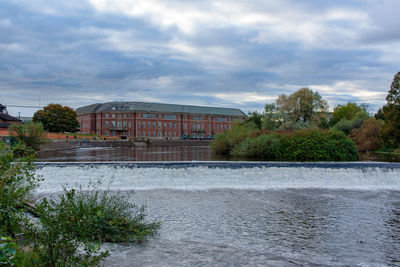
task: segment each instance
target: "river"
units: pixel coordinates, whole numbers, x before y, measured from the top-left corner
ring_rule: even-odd
[[[177,146],[172,146],[128,147],[104,147],[84,148],[49,151],[44,151],[39,154],[38,161],[62,161],[60,162],[71,161],[208,161],[231,160],[237,160],[229,158],[218,156],[214,154],[209,146],[190,146],[181,145]],[[366,155],[361,155],[361,161],[368,161],[400,162],[400,155],[395,155],[387,153],[388,154]]]
[[[105,248],[110,250],[111,254],[104,266],[321,266],[400,266],[400,165],[395,163],[325,163],[308,164],[292,163],[189,162],[173,163],[94,163],[84,163],[40,164],[37,173],[45,178],[36,195],[50,195],[61,191],[63,184],[69,187],[87,184],[98,179],[112,180],[111,189],[117,192],[134,189],[136,193],[131,199],[135,204],[146,204],[149,218],[161,221],[162,225],[159,233],[140,245],[122,244],[105,244]]]

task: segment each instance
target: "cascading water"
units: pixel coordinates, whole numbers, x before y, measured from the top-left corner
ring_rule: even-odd
[[[160,233],[141,245],[117,244],[107,244],[106,248],[112,252],[106,262],[106,266],[191,266],[195,265],[230,266],[246,265],[257,266],[335,265],[370,266],[400,264],[400,170],[399,164],[333,163],[320,164],[276,163],[267,164],[257,163],[183,163],[176,165],[169,163],[57,164],[41,165],[36,172],[45,178],[36,194],[49,194],[61,191],[63,185],[70,187],[87,184],[91,181],[112,179],[111,190],[135,190],[134,203],[146,205],[149,216],[162,222]]]

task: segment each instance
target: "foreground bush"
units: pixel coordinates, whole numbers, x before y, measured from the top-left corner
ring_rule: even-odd
[[[86,190],[79,189],[64,190],[64,193],[50,199],[43,198],[37,205],[32,202],[31,193],[39,184],[41,178],[34,175],[34,168],[32,157],[16,158],[10,147],[0,142],[0,265],[14,266],[98,266],[103,258],[108,256],[108,251],[100,251],[102,242],[140,242],[159,228],[159,223],[155,222],[145,223],[144,207],[138,207],[129,201],[130,193],[123,194],[100,190],[98,185],[93,185]],[[23,241],[15,242],[17,235],[23,235]],[[27,211],[37,218],[27,216]]]
[[[32,202],[31,191],[39,185],[40,179],[34,175],[33,157],[15,158],[14,154],[10,147],[2,142],[0,142],[0,235],[15,237],[14,236],[22,231],[22,226],[27,224],[30,222],[26,219],[25,212],[26,212],[25,203]]]
[[[154,233],[159,227],[159,223],[155,222],[149,223],[144,222],[145,217],[144,206],[139,207],[128,201],[134,191],[112,193],[108,190],[104,191],[99,189],[96,184],[87,190],[79,189],[64,190],[63,194],[54,199],[43,199],[38,208],[41,214],[46,215],[48,219],[61,226],[65,232],[72,235],[78,239],[83,241],[98,242],[138,242],[142,241],[149,235]]]
[[[359,155],[355,144],[341,132],[320,130],[302,130],[291,133],[277,133],[264,134],[257,137],[249,137],[233,147],[230,152],[230,155],[243,158],[247,158],[261,160],[301,161],[354,161],[359,159]]]

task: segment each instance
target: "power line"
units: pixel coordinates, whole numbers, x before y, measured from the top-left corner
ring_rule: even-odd
[[[21,105],[4,105],[7,107],[15,107],[30,108],[44,108],[40,106],[35,106]]]

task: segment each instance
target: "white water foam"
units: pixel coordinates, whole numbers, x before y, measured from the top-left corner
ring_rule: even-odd
[[[162,168],[136,168],[105,166],[78,166],[60,167],[48,166],[37,170],[36,174],[45,178],[37,192],[49,193],[61,191],[64,185],[68,188],[80,185],[85,187],[88,183],[112,178],[113,182],[109,188],[113,190],[147,190],[164,189],[187,190],[232,189],[248,189],[257,190],[297,188],[301,189],[308,188],[342,189],[357,190],[400,190],[400,169],[367,168],[363,169],[323,168],[312,168],[296,167],[280,168],[274,167],[268,168],[262,167],[234,169],[201,167],[179,168],[174,169]],[[105,188],[109,185],[105,182],[102,186]]]

